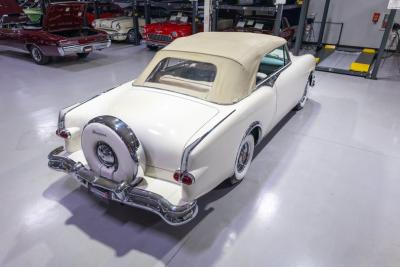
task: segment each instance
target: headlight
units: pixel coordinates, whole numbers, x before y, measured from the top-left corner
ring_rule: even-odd
[[[175,38],[178,37],[177,31],[176,33],[175,31],[171,33],[171,36]]]
[[[94,28],[96,28],[96,21],[94,21],[96,20],[92,21],[91,26]]]

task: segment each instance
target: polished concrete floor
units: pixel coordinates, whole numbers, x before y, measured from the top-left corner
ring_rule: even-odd
[[[303,111],[290,114],[261,145],[246,180],[234,187],[224,183],[199,200],[199,213],[197,219],[182,227],[173,228],[167,225],[156,216],[144,211],[102,201],[82,190],[70,177],[47,168],[47,152],[63,143],[55,135],[58,110],[136,77],[154,54],[145,48],[114,44],[110,49],[95,53],[85,60],[65,59],[43,67],[33,64],[28,56],[0,47],[0,230],[0,266],[191,266],[277,266],[310,267],[367,266],[392,267],[400,265],[400,57],[391,57],[385,61],[378,81],[326,73],[317,73],[317,85],[311,90],[311,99]]]

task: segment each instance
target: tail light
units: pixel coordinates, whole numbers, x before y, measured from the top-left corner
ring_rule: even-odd
[[[56,131],[56,135],[60,137],[65,139],[69,139],[71,137],[71,133],[67,130],[63,129],[64,130],[58,130]]]
[[[173,175],[174,180],[178,182],[180,182],[187,185],[192,185],[195,181],[195,179],[193,175],[188,172],[182,172],[179,170],[177,170]]]

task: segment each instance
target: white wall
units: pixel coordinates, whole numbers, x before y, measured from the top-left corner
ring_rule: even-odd
[[[328,21],[337,22],[343,22],[344,24],[343,32],[341,41],[341,45],[357,46],[364,47],[379,48],[384,31],[380,29],[385,14],[390,12],[387,8],[388,0],[331,0],[328,16]],[[316,12],[316,20],[321,22],[325,1],[326,0],[310,0],[309,15]],[[339,28],[335,26],[332,26],[327,29],[324,42],[335,43],[337,39]],[[372,16],[374,12],[380,12],[381,16],[379,21],[376,25],[372,21]],[[400,10],[397,11],[396,21],[400,24]],[[319,28],[317,24],[315,26],[315,32],[316,38],[318,38]]]

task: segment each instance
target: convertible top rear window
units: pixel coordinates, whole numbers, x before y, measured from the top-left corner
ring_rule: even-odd
[[[210,63],[196,61],[184,59],[172,58],[166,58],[160,61],[146,80],[146,82],[151,83],[158,88],[182,93],[203,99],[206,99],[208,93],[212,90],[214,81],[216,77],[217,69],[215,65]]]

